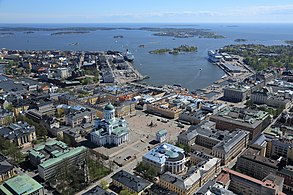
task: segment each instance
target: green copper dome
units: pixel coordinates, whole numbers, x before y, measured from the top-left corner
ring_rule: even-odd
[[[174,152],[170,150],[166,152],[166,155],[170,157],[168,158],[176,158],[180,155],[176,152]]]
[[[114,106],[110,103],[109,103],[103,108],[106,110],[114,110],[115,109]]]

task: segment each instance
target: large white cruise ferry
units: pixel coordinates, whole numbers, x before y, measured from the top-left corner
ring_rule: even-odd
[[[125,55],[124,54],[124,59],[130,62],[132,62],[134,60],[134,56],[127,48]]]
[[[217,52],[213,50],[209,50],[208,52],[209,60],[214,63],[219,62],[220,62],[223,57],[221,56],[223,55],[221,55]]]

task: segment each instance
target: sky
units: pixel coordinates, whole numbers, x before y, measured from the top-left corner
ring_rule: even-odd
[[[0,0],[0,23],[4,24],[11,23],[293,23],[293,0]]]

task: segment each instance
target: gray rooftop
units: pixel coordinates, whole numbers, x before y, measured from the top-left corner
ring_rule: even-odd
[[[29,124],[25,122],[19,121],[19,122],[12,124],[9,126],[0,128],[0,135],[5,138],[11,140],[12,140],[16,139],[25,135],[29,135],[31,133],[35,131],[35,127],[34,126],[30,126]]]
[[[189,141],[193,139],[198,136],[206,137],[206,138],[214,140],[217,144],[213,147],[217,148],[222,149],[226,152],[227,152],[237,143],[242,139],[249,134],[249,132],[241,130],[237,130],[232,132],[227,131],[227,130],[223,131],[215,129],[213,124],[215,123],[209,121],[192,127],[187,131],[183,133],[178,136],[178,139],[181,139]]]
[[[259,152],[260,151],[250,148],[248,148],[248,149],[244,151],[242,155],[241,154],[240,158],[244,158],[248,160],[253,161],[257,163],[277,169],[278,167],[279,162],[275,160],[270,159],[266,157],[264,157],[258,154]]]
[[[115,194],[111,192],[107,192],[107,191],[98,186],[96,186],[96,187],[82,194],[83,195],[115,195]]]
[[[0,174],[7,173],[9,171],[13,170],[14,166],[8,162],[4,156],[0,154]]]
[[[131,189],[135,191],[136,192],[140,192],[142,191],[151,184],[150,182],[144,179],[131,174],[123,170],[122,170],[118,172],[111,177],[114,180],[121,183]]]

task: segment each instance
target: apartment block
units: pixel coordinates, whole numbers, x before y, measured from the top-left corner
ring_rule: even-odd
[[[69,167],[72,166],[77,165],[85,160],[86,156],[87,148],[83,147],[84,146],[74,148],[70,148],[64,143],[60,141],[50,141],[41,146],[36,147],[29,151],[29,157],[31,164],[38,167],[39,176],[44,180],[47,181],[58,174],[62,172],[62,170],[65,166]]]
[[[261,132],[271,123],[271,119],[270,115],[266,112],[257,110],[253,110],[249,109],[232,107],[227,107],[217,113],[219,114],[217,114],[210,117],[210,120],[216,123],[216,128],[222,130],[226,130],[233,131],[237,129],[241,129],[250,132],[250,140],[254,139],[255,138],[260,135]]]

